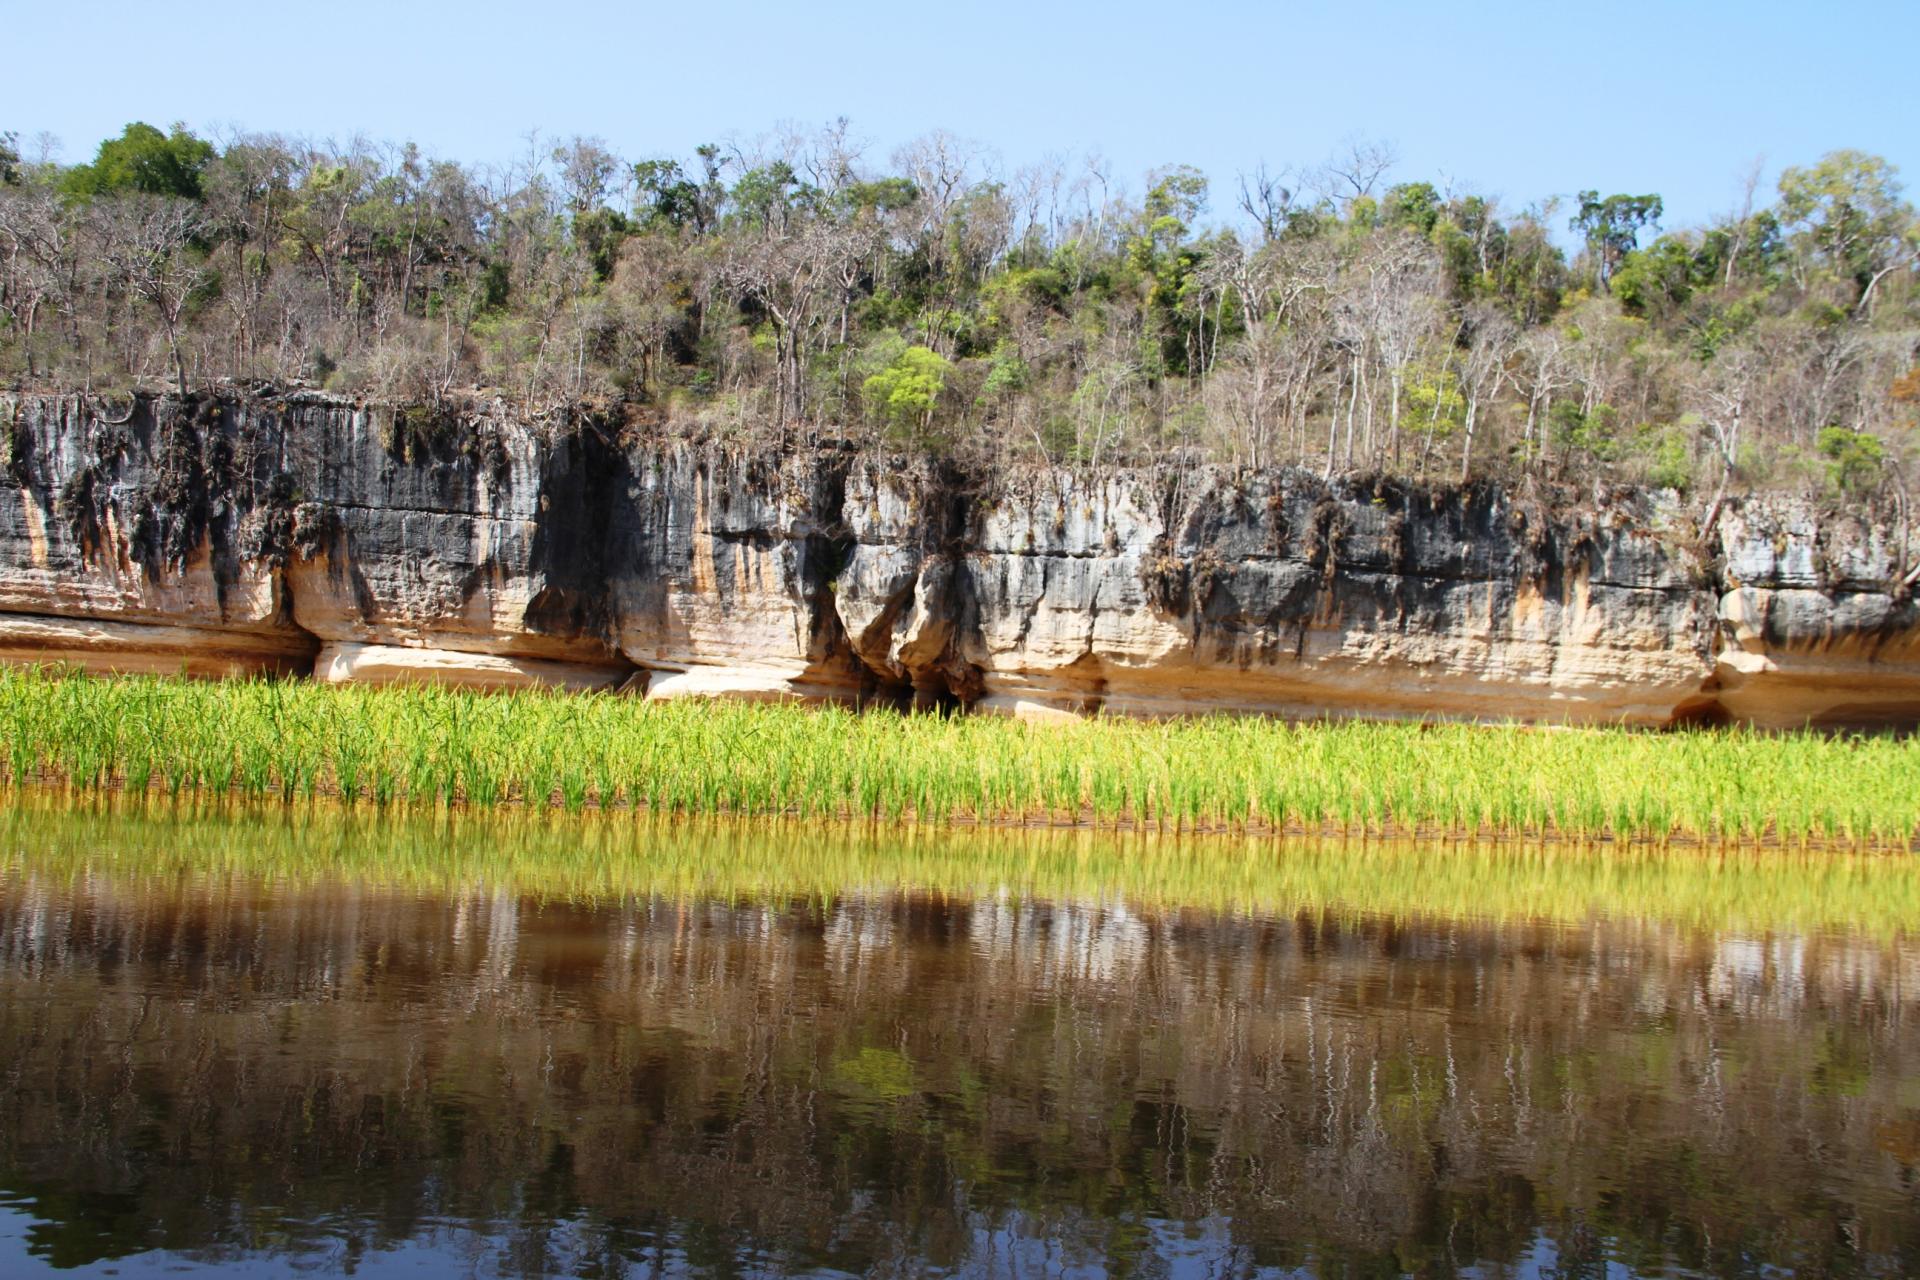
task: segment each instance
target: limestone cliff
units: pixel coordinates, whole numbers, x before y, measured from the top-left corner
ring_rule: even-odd
[[[1489,486],[1439,489],[1200,466],[989,477],[831,448],[775,457],[664,439],[586,414],[526,421],[493,404],[441,409],[365,406],[310,392],[101,402],[82,397],[0,397],[6,492],[0,499],[0,658],[121,671],[306,673],[337,682],[429,679],[481,686],[621,687],[654,698],[699,695],[948,704],[1033,716],[1210,712],[1647,723],[1723,718],[1765,725],[1920,723],[1920,614],[1913,601],[1915,546],[1901,527],[1774,497],[1730,504],[1703,537],[1694,511],[1672,498],[1633,492],[1529,496]]]

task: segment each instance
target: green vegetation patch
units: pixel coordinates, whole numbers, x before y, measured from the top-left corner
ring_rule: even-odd
[[[995,718],[703,702],[651,704],[612,694],[480,694],[435,687],[366,688],[269,681],[210,683],[148,678],[98,679],[30,668],[0,671],[0,758],[11,781],[194,795],[241,795],[293,801],[333,795],[349,806],[592,806],[678,813],[933,822],[1055,822],[1176,832],[1209,831],[1592,836],[1660,840],[1676,837],[1909,847],[1920,821],[1920,745],[1910,739],[1723,731],[1654,732],[1208,718],[1156,722],[1100,719],[1046,726]]]

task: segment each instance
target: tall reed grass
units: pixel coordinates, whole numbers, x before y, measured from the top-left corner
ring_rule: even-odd
[[[737,703],[646,703],[610,694],[478,694],[429,686],[336,687],[300,682],[197,682],[149,678],[99,679],[31,668],[0,671],[0,760],[13,784],[302,799],[331,795],[350,806],[600,806],[691,813],[925,821],[1054,821],[1157,830],[1569,835],[1659,840],[1674,837],[1908,847],[1920,828],[1920,743],[1910,739],[1723,731],[1650,732],[1348,722],[1304,723],[1221,717],[1157,722],[1098,719],[1063,725]]]

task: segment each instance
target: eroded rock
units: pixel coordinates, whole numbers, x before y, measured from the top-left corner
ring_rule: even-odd
[[[653,698],[705,696],[963,706],[1016,715],[1252,713],[1658,725],[1699,716],[1774,726],[1920,724],[1920,620],[1907,582],[1916,553],[1896,527],[1778,497],[1730,503],[1706,547],[1679,502],[1649,494],[1607,493],[1576,505],[1480,487],[1440,489],[1208,467],[987,477],[832,448],[773,455],[649,437],[592,414],[524,422],[498,404],[399,410],[307,393],[102,403],[71,396],[0,398],[6,445],[0,497],[0,660],[65,660],[103,671],[309,672],[332,681],[432,680],[477,687],[627,688]]]

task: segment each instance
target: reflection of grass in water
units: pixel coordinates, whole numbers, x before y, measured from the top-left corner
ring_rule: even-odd
[[[1160,722],[1097,720],[1043,728],[986,716],[943,718],[721,703],[645,704],[611,695],[481,695],[432,687],[340,688],[314,684],[82,678],[18,669],[0,672],[0,736],[10,777],[54,776],[75,789],[122,786],[171,794],[238,794],[290,800],[326,792],[361,806],[485,806],[529,799],[574,810],[594,803],[659,811],[923,820],[1057,818],[1178,830],[1206,827],[1583,834],[1663,838],[1672,834],[1906,845],[1920,826],[1920,744],[1909,740],[1722,732],[1532,731],[1527,729],[1366,723],[1303,724],[1224,718]]]
[[[1920,883],[1907,856],[1575,845],[1356,843],[1217,836],[1180,838],[1039,830],[856,829],[843,824],[644,819],[623,815],[380,815],[328,806],[199,805],[123,799],[76,802],[28,792],[0,811],[0,867],[65,880],[83,876],[136,889],[186,879],[310,884],[348,881],[438,894],[483,886],[534,897],[599,902],[645,897],[750,900],[828,899],[852,892],[895,891],[1128,902],[1150,910],[1199,909],[1236,912],[1577,920],[1596,914],[1664,920],[1712,928],[1813,930],[1839,928],[1886,937],[1920,924]]]

